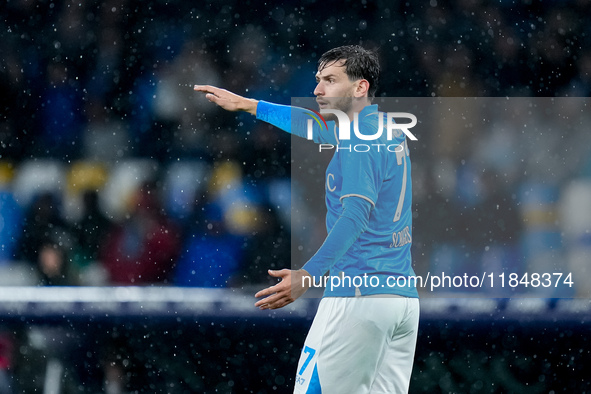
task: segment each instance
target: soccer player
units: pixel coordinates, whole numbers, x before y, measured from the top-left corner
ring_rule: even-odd
[[[258,292],[256,306],[262,309],[277,309],[289,304],[302,295],[314,283],[319,283],[328,271],[325,292],[305,342],[298,365],[294,393],[408,393],[416,343],[419,317],[418,293],[410,281],[399,281],[415,275],[411,266],[411,166],[405,133],[393,133],[394,140],[387,141],[386,133],[371,143],[374,150],[355,149],[355,145],[370,143],[357,135],[377,136],[379,127],[387,124],[384,116],[372,102],[376,91],[380,68],[376,54],[359,46],[342,46],[324,53],[319,60],[314,95],[326,122],[314,123],[313,138],[315,142],[337,147],[326,171],[327,238],[313,257],[299,270],[268,271],[270,275],[282,279],[279,283]],[[205,93],[210,101],[229,111],[245,111],[290,133],[306,137],[309,110],[246,98],[216,87],[198,85],[193,89]],[[346,114],[350,129],[350,138],[339,140],[342,114]],[[397,144],[394,149],[384,149],[393,143]]]

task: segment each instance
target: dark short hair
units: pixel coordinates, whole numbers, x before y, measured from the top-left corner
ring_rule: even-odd
[[[366,79],[369,83],[368,98],[374,98],[377,89],[380,70],[379,60],[377,55],[374,51],[368,50],[358,45],[348,45],[335,48],[328,51],[323,54],[318,61],[318,68],[321,70],[337,61],[344,60],[345,73],[351,81],[362,79]]]

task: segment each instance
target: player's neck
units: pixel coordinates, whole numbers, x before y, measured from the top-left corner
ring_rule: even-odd
[[[364,108],[372,104],[368,97],[363,97],[365,98],[357,99],[353,100],[351,108],[347,113],[347,115],[352,123],[354,120],[354,114],[357,113],[357,114],[361,112]]]

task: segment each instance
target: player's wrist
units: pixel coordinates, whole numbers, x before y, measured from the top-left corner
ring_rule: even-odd
[[[244,103],[242,110],[256,116],[256,113],[259,101],[254,99],[245,98]]]
[[[303,269],[299,269],[298,271],[300,279],[302,281],[302,285],[303,287],[305,282],[304,279],[305,278],[307,277],[312,279],[313,278],[312,276],[307,270]]]

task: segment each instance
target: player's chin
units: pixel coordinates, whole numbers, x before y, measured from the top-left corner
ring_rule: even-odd
[[[337,119],[336,115],[331,113],[322,114],[322,115],[325,121],[336,121]],[[321,108],[321,110],[324,109],[333,109],[329,107],[324,107],[326,108]]]

